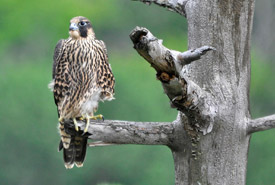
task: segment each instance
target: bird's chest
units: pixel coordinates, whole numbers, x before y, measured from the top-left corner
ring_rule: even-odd
[[[66,52],[64,53],[65,55],[66,60],[65,60],[68,66],[69,72],[72,77],[83,77],[80,75],[88,75],[92,73],[94,68],[93,66],[95,61],[95,55],[94,51],[90,48],[82,46],[77,46],[72,49],[69,45]]]
[[[63,51],[63,57],[62,62],[59,63],[60,68],[61,68],[59,76],[65,76],[66,78],[64,79],[66,84],[68,84],[70,90],[78,89],[82,89],[83,88],[78,88],[83,86],[88,88],[89,89],[93,86],[94,86],[96,79],[95,63],[96,59],[96,53],[91,46],[85,43],[81,43],[72,42],[68,43]]]

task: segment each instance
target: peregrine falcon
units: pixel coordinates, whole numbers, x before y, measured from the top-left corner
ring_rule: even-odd
[[[78,167],[82,167],[86,152],[87,142],[87,136],[82,135],[74,136],[65,132],[64,125],[66,121],[73,120],[75,126],[75,130],[79,131],[77,124],[78,120],[86,120],[85,134],[88,130],[90,119],[103,119],[102,115],[95,116],[94,114],[97,110],[99,101],[112,100],[114,95],[114,86],[115,80],[108,59],[106,47],[103,41],[96,39],[91,23],[87,18],[80,16],[70,19],[69,38],[60,40],[57,44],[54,52],[54,56],[52,81],[49,85],[52,89],[54,96],[55,103],[57,106],[59,121],[58,129],[61,136],[59,151],[63,149],[63,157],[66,169],[73,168],[74,164]]]

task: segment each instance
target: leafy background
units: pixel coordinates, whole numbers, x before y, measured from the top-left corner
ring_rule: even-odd
[[[51,79],[52,56],[55,45],[59,39],[68,37],[69,20],[74,16],[82,15],[91,19],[97,38],[104,40],[107,45],[110,61],[116,80],[116,100],[101,104],[99,110],[107,119],[113,119],[143,121],[173,121],[177,114],[176,110],[171,109],[159,82],[155,78],[155,72],[132,48],[132,44],[128,36],[131,30],[137,25],[146,27],[159,38],[163,38],[167,47],[182,51],[187,49],[187,26],[186,21],[183,17],[156,6],[148,6],[138,2],[123,0],[104,1],[100,0],[62,0],[58,1],[12,0],[1,0],[0,13],[0,119],[1,126],[0,133],[0,174],[1,184],[33,185],[38,184],[64,184],[137,185],[165,185],[174,184],[174,171],[172,155],[167,147],[155,146],[142,146],[132,145],[89,148],[87,152],[87,157],[83,168],[68,170],[63,167],[62,154],[57,152],[59,137],[57,133],[57,115],[52,94],[48,89],[47,85]],[[251,110],[253,118],[274,113],[275,108],[274,63],[272,59],[274,55],[274,33],[272,34],[270,25],[274,24],[274,13],[266,12],[266,6],[270,11],[269,1],[256,5],[255,28],[253,34],[254,41],[252,51]],[[265,184],[275,184],[274,172],[275,166],[275,159],[274,130],[253,134],[249,153],[247,183],[252,185]],[[269,15],[271,24],[262,22],[263,12]],[[265,23],[264,33],[269,33],[269,40],[262,34]],[[262,43],[263,38],[267,41]],[[265,45],[270,46],[265,49]]]

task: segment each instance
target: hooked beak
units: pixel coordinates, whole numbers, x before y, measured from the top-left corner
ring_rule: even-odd
[[[75,31],[79,29],[76,23],[71,23],[69,29],[69,31]]]

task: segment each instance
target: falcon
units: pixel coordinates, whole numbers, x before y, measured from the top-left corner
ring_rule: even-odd
[[[59,147],[59,151],[63,149],[63,156],[65,167],[68,169],[73,168],[74,164],[78,167],[82,167],[86,153],[87,141],[88,137],[84,135],[88,130],[90,119],[103,119],[103,115],[94,115],[98,108],[99,101],[112,100],[114,95],[114,88],[115,80],[108,59],[106,47],[104,42],[96,39],[91,23],[87,18],[80,16],[70,19],[69,36],[67,39],[61,39],[57,44],[55,48],[53,60],[53,72],[52,77],[53,79],[49,85],[53,91],[55,103],[57,107],[59,120],[58,128],[61,138]],[[64,126],[65,122],[73,120],[76,132],[80,132],[77,123],[80,120],[86,120],[86,125],[83,134],[70,135],[69,133],[66,133]]]

